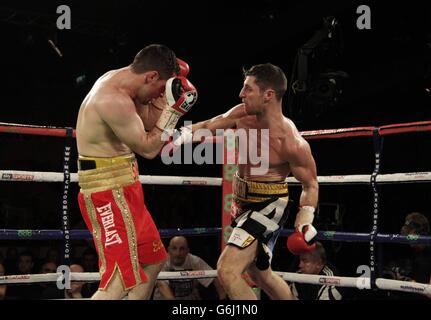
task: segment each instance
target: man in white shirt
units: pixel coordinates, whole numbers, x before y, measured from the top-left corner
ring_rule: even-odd
[[[189,279],[167,280],[161,280],[157,281],[153,299],[156,300],[164,300],[168,299],[173,300],[201,300],[202,298],[198,290],[199,284],[205,287],[209,287],[210,283],[214,283],[219,299],[225,299],[226,295],[217,278],[204,278],[200,279]],[[190,253],[188,243],[186,238],[182,236],[175,236],[170,241],[168,249],[169,256],[161,271],[180,271],[203,270],[213,270],[204,260],[197,256]]]

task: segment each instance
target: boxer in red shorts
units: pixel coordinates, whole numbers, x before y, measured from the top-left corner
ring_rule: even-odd
[[[76,134],[79,157],[78,162],[78,178],[81,189],[78,198],[81,212],[87,226],[92,233],[99,260],[101,279],[98,291],[93,295],[92,299],[121,299],[127,295],[129,299],[148,299],[151,294],[156,278],[167,255],[151,216],[145,207],[142,187],[138,179],[139,174],[134,152],[150,160],[158,155],[165,142],[161,139],[163,132],[174,128],[179,118],[188,111],[197,100],[197,91],[186,78],[189,66],[181,60],[177,59],[173,51],[163,45],[153,44],[142,49],[136,56],[132,64],[123,68],[109,71],[99,78],[82,103],[79,111],[76,128]]]
[[[101,275],[100,289],[105,290],[116,268],[117,268],[121,276],[125,290],[129,290],[138,284],[149,280],[140,265],[150,265],[158,263],[166,258],[166,252],[160,239],[158,231],[145,205],[142,187],[138,179],[138,172],[135,158],[134,154],[112,158],[101,158],[79,157],[79,164],[85,167],[86,163],[95,163],[99,165],[97,169],[79,170],[79,176],[81,191],[78,196],[80,208],[85,222],[88,228],[93,234],[96,249],[99,255],[99,267]],[[120,163],[104,166],[104,162],[110,162],[113,160]]]

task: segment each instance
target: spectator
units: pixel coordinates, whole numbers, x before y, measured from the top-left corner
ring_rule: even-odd
[[[15,247],[8,247],[7,251],[6,252],[6,256],[4,262],[4,266],[8,275],[18,274],[17,264],[18,260],[18,249]]]
[[[311,274],[329,276],[335,276],[334,268],[329,266],[327,262],[325,249],[320,242],[316,242],[316,248],[312,251],[300,255],[299,269],[298,273],[307,274]],[[297,299],[302,300],[341,300],[342,296],[340,289],[334,286],[324,284],[322,285],[318,285],[299,283],[292,283],[291,287],[293,293]]]
[[[20,285],[9,285],[6,294],[6,299],[10,299],[14,300],[21,299],[34,299],[39,297],[40,290],[40,286],[36,284],[24,284]],[[18,269],[18,274],[32,274],[34,265],[34,260],[32,255],[29,251],[25,251],[19,254],[17,265]]]
[[[85,250],[82,254],[81,264],[85,271],[86,272],[97,272],[99,271],[98,264],[98,259],[97,254],[95,250],[89,247]]]
[[[84,284],[84,282],[80,282],[72,281],[70,284],[70,289],[65,289],[65,298],[72,299],[79,299],[84,297],[82,291]],[[77,264],[74,264],[70,265],[70,271],[73,272],[84,272],[84,268],[81,265]]]
[[[411,244],[410,246],[413,257],[412,270],[412,280],[418,282],[423,283],[427,283],[430,281],[431,273],[431,251],[428,245],[421,244]],[[401,234],[406,236],[411,235],[415,235],[430,236],[430,225],[427,217],[420,213],[416,212],[412,212],[406,216],[405,223],[401,229]]]
[[[18,263],[17,265],[19,274],[31,274],[33,270],[34,265],[34,261],[33,256],[29,251],[24,251],[19,255],[18,259]]]
[[[57,271],[57,265],[53,262],[45,262],[42,266],[40,270],[40,273],[44,274],[47,273],[56,273]]]
[[[55,247],[50,247],[52,248],[49,248],[46,254],[46,258],[45,261],[48,262],[53,262],[54,264],[59,265],[60,263],[60,253],[59,249]]]
[[[4,300],[5,298],[7,287],[6,285],[0,285],[0,300]],[[5,274],[5,270],[4,266],[0,263],[0,276],[4,276]]]
[[[80,264],[83,268],[85,273],[86,272],[99,272],[98,261],[98,257],[96,251],[91,247],[89,247],[83,251]],[[87,297],[91,296],[98,290],[99,282],[95,282],[91,283],[86,283],[82,289],[84,298],[85,297]]]
[[[62,297],[62,291],[57,288],[57,286],[56,282],[51,282],[47,283],[41,283],[40,286],[40,294],[39,298],[42,299],[61,299]],[[57,271],[57,266],[54,262],[50,261],[43,263],[41,268],[40,269],[39,273],[41,274],[56,273]]]
[[[153,298],[155,300],[175,299],[182,300],[200,300],[203,298],[199,291],[199,286],[209,287],[209,285],[213,282],[219,299],[225,299],[226,295],[217,278],[207,278],[205,279],[189,279],[167,280],[160,280],[156,282],[156,287]],[[171,239],[169,244],[168,251],[169,256],[161,271],[209,270],[213,270],[204,260],[197,256],[190,253],[187,239],[182,236],[176,236]]]
[[[407,281],[412,281],[422,283],[430,283],[431,273],[431,249],[429,246],[421,244],[410,244],[409,246],[403,245],[397,246],[397,250],[392,258],[389,259],[390,262],[384,267],[383,273],[383,277],[396,280]],[[406,236],[430,236],[430,226],[428,218],[420,212],[411,212],[405,216],[405,222],[400,231],[401,235]],[[423,298],[422,296],[415,294],[396,292],[388,292],[388,296],[393,299],[402,297],[412,299],[419,299]]]

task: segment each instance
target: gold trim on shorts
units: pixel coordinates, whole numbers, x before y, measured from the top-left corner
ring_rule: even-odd
[[[99,270],[101,278],[106,270],[106,262],[104,250],[104,246],[101,238],[102,234],[101,227],[97,220],[96,212],[95,207],[91,199],[91,194],[87,192],[83,193],[86,209],[92,226],[94,239],[98,248],[98,253],[99,259],[101,263],[100,270]]]
[[[90,161],[94,161],[96,166],[96,168],[109,167],[116,164],[126,163],[130,163],[135,161],[136,159],[134,153],[129,153],[131,154],[127,154],[113,157],[89,157],[81,155],[79,155],[78,160]]]
[[[128,241],[130,253],[129,254],[134,275],[136,282],[134,286],[124,289],[128,290],[143,282],[142,281],[141,276],[139,272],[140,266],[139,266],[136,231],[131,213],[126,201],[123,190],[113,190],[113,196],[118,207],[120,209],[126,230]]]
[[[84,160],[95,161],[96,167],[95,169],[83,170],[78,170],[78,180],[81,188],[81,192],[96,192],[111,189],[117,189],[127,185],[133,184],[134,182],[138,181],[139,177],[137,166],[137,162],[134,154],[126,154],[128,155],[107,158],[85,157],[79,156],[79,160]]]
[[[234,175],[232,185],[234,199],[244,202],[261,202],[269,199],[275,196],[281,198],[288,198],[288,186],[287,182],[258,182],[244,179],[240,177],[237,172]]]

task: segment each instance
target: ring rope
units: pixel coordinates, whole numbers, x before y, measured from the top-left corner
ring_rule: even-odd
[[[159,185],[186,185],[209,186],[222,186],[222,178],[206,177],[178,176],[168,176],[140,175],[139,180],[142,184]],[[64,182],[64,172],[42,172],[32,171],[10,170],[0,170],[0,181],[40,182]],[[431,182],[431,172],[407,172],[403,173],[381,174],[376,177],[376,182],[381,184],[386,183],[424,182]],[[364,175],[340,175],[318,176],[318,182],[321,184],[370,184],[371,174]],[[289,177],[285,181],[293,185],[297,185],[300,183],[293,177]],[[70,173],[70,181],[76,183],[78,180],[77,173]]]
[[[41,230],[19,229],[0,229],[0,240],[17,240],[22,239],[45,240],[60,240],[64,238],[64,234],[63,230]],[[221,227],[207,228],[199,227],[201,228],[188,228],[184,229],[180,228],[164,229],[160,229],[159,232],[162,238],[165,238],[177,235],[181,235],[185,236],[190,235],[196,236],[203,235],[220,235]],[[86,229],[73,229],[68,231],[71,240],[91,239],[92,235],[90,231]]]
[[[312,284],[319,285],[324,285],[356,288],[363,289],[370,289],[371,278],[367,277],[352,277],[330,276],[302,274],[287,272],[280,272],[276,271],[274,272],[286,281]],[[389,290],[418,293],[427,295],[431,295],[431,285],[422,283],[394,280],[381,278],[377,278],[375,283],[378,288],[384,290]],[[63,273],[51,273],[47,274],[38,274],[12,275],[0,276],[0,285],[15,284],[21,284],[64,281],[64,277]],[[159,280],[184,279],[217,278],[217,270],[196,270],[193,271],[160,272],[157,278]],[[100,274],[97,272],[71,272],[69,275],[69,281],[80,281],[91,282],[100,280]]]
[[[0,240],[18,240],[22,239],[45,240],[62,240],[64,236],[63,230],[38,230],[18,229],[0,229]],[[332,231],[319,231],[317,235],[317,240],[332,241],[359,242],[369,242],[370,238],[370,234],[364,233],[359,233]],[[378,233],[375,238],[375,242],[382,243],[402,243],[411,245],[414,244],[422,244],[431,245],[431,236],[413,235],[404,236],[397,234],[384,234]],[[162,238],[167,238],[178,235],[190,236],[219,235],[221,231],[221,227],[214,227],[210,228],[204,227],[199,228],[191,228],[183,229],[179,228],[165,229],[160,229],[159,232]],[[90,231],[82,229],[73,229],[69,231],[70,239],[74,240],[89,239],[93,238]],[[292,229],[282,229],[279,236],[288,236],[295,231]]]
[[[307,139],[343,138],[347,137],[366,136],[373,136],[373,131],[377,129],[379,135],[387,135],[426,131],[431,131],[431,121],[421,121],[419,122],[415,122],[396,124],[391,124],[378,127],[366,126],[368,127],[355,127],[349,128],[329,129],[305,131],[299,132]],[[0,133],[8,133],[51,136],[66,137],[66,132],[67,128],[63,128],[50,126],[43,126],[22,124],[8,123],[0,122]],[[76,130],[73,131],[73,136],[76,137]],[[216,137],[211,138],[219,141],[221,140]],[[209,137],[205,140],[212,140]]]
[[[365,136],[380,136],[401,133],[424,131],[431,131],[431,121],[419,122],[389,125],[380,127],[365,127],[337,129],[309,131],[300,133],[307,139],[338,138],[344,137]],[[404,291],[427,294],[431,294],[430,285],[377,278],[377,280],[372,276],[368,280],[370,284],[381,289],[386,289]],[[60,136],[65,137],[70,129],[50,127],[10,124],[0,123],[0,132]],[[353,280],[357,288],[358,280],[366,282],[367,278],[361,277],[357,278],[339,277],[327,277],[315,275],[304,275],[292,274],[292,278],[303,277],[318,277],[314,279],[309,279],[310,283],[319,284],[326,283],[332,285],[345,279],[344,284],[353,286]],[[9,170],[5,171],[0,171],[0,181],[34,181],[34,173],[29,173],[25,171],[16,171]],[[394,182],[429,181],[431,173],[427,172],[414,172],[412,173],[401,173],[391,175],[407,175],[408,180],[402,181],[404,177],[400,177],[394,180],[385,182]],[[375,186],[376,182],[384,182],[378,180],[386,177],[375,172],[371,175],[366,175],[365,181],[362,181],[363,177],[359,178],[360,181],[348,181],[351,183],[371,183]],[[184,180],[185,177],[174,177],[178,179],[181,185],[187,184],[208,185],[208,179],[215,179],[213,178],[197,178],[200,180]],[[358,178],[359,174],[355,176],[330,176],[325,178],[341,177],[341,179],[329,183],[346,183],[350,177]],[[144,180],[143,183],[156,184],[154,181],[149,182],[147,176],[139,176]],[[161,177],[153,176],[161,179],[167,179],[164,184],[173,184],[169,182],[173,177]],[[58,181],[64,183],[64,171]],[[21,277],[20,280],[28,280],[24,275],[10,277]],[[192,271],[196,277],[203,276],[196,273],[201,271],[199,271]],[[213,181],[214,185],[221,185],[221,181]],[[377,240],[378,236],[377,232],[375,232],[373,240]],[[41,175],[52,174],[56,173],[41,172]],[[284,273],[283,278],[289,278],[288,273]],[[217,137],[213,137],[215,142],[221,140]],[[58,278],[58,274],[54,274],[56,282]],[[76,135],[76,131],[72,131],[72,136]],[[321,176],[319,182],[324,183]],[[70,181],[74,181],[72,177]],[[367,233],[367,237],[371,236]]]

